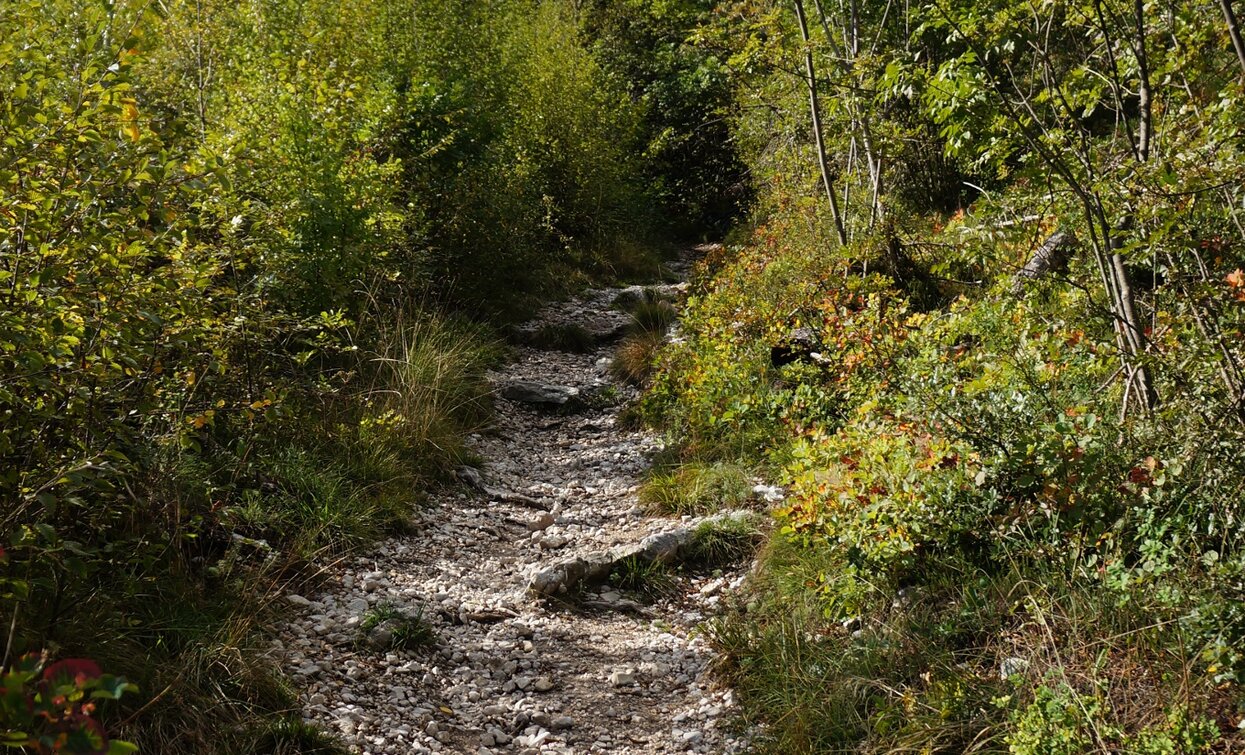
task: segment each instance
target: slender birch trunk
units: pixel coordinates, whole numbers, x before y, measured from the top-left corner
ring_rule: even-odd
[[[828,165],[821,123],[820,107],[816,84],[815,70],[808,29],[807,20],[802,0],[794,0],[795,8],[799,27],[804,46],[805,77],[809,95],[811,118],[819,166],[824,187],[830,206],[837,237],[841,245],[847,246],[847,238],[844,224]]]

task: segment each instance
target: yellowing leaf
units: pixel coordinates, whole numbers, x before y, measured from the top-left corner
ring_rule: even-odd
[[[139,141],[141,134],[138,123],[139,113],[135,99],[127,98],[122,101],[122,132],[132,141]]]

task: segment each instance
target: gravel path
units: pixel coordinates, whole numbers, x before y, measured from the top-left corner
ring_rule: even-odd
[[[713,655],[696,629],[743,580],[743,572],[679,577],[677,594],[652,605],[602,585],[545,599],[528,592],[529,579],[553,564],[639,541],[688,523],[651,517],[638,510],[634,493],[658,440],[647,433],[624,430],[617,422],[618,406],[634,392],[611,384],[606,370],[613,347],[605,343],[587,355],[519,348],[518,359],[492,377],[501,395],[518,380],[577,390],[596,399],[582,412],[555,412],[499,397],[494,427],[471,442],[485,463],[478,474],[463,470],[464,485],[433,494],[432,505],[417,514],[414,535],[394,538],[334,569],[321,595],[288,595],[292,617],[280,632],[280,648],[303,693],[304,716],[337,732],[359,753],[730,753],[745,750],[745,742],[731,732],[732,693],[714,687],[706,672]],[[547,308],[534,323],[576,323],[604,333],[625,324],[627,316],[609,308],[621,290],[600,290]],[[368,634],[360,626],[380,605],[420,619],[435,632],[435,645],[410,649],[392,648],[390,634],[401,631],[401,620],[383,623]]]

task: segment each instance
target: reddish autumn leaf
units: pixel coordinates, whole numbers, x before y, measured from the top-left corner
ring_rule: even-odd
[[[57,684],[74,684],[80,687],[85,681],[96,679],[102,676],[102,671],[96,663],[88,659],[70,658],[55,663],[47,667],[43,673],[44,680]]]

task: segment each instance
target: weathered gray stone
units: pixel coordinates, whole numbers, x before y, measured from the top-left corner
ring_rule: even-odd
[[[641,540],[639,552],[635,555],[643,560],[667,563],[673,561],[678,557],[680,550],[684,548],[690,540],[693,531],[690,527],[677,530],[656,533]]]
[[[396,631],[400,625],[398,621],[390,619],[381,622],[367,632],[366,637],[366,641],[368,646],[376,650],[386,650],[392,647]]]
[[[554,515],[548,513],[544,513],[527,523],[527,529],[532,532],[545,530],[556,522]]]
[[[512,401],[550,408],[570,410],[583,407],[585,403],[579,388],[527,381],[513,381],[502,386],[499,392],[502,397]]]
[[[529,581],[528,590],[535,594],[547,596],[556,594],[566,588],[572,587],[583,582],[599,581],[607,577],[616,561],[610,552],[600,552],[586,556],[570,559],[538,571]]]
[[[1001,679],[1005,681],[1013,676],[1026,673],[1030,667],[1030,662],[1026,659],[1019,657],[1008,657],[1001,662],[999,675]]]

